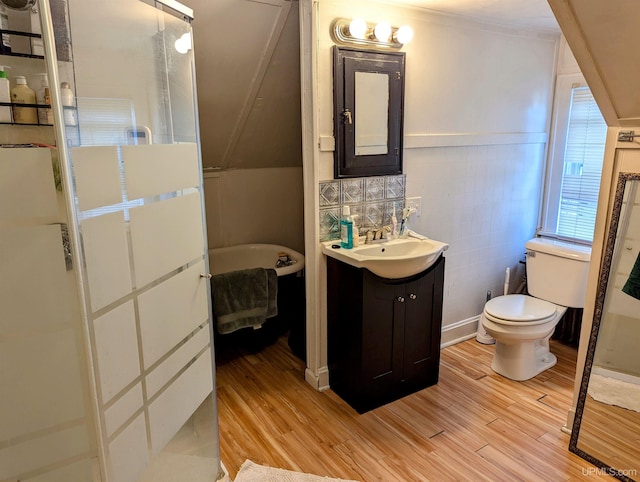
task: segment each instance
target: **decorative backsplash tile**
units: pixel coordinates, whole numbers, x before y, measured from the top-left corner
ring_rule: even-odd
[[[365,179],[365,198],[367,202],[381,200],[385,198],[385,177],[369,177]]]
[[[382,226],[384,217],[385,208],[385,204],[381,202],[376,203],[367,203],[365,206],[365,219],[361,224],[365,226]]]
[[[406,178],[406,175],[382,176],[321,181],[319,185],[320,207],[320,242],[340,238],[339,225],[343,205],[349,205],[351,214],[359,228],[363,231],[369,228],[377,228],[391,224],[391,218],[395,203],[397,219],[401,217],[404,204]]]
[[[319,188],[320,202],[320,207],[331,206],[335,206],[340,204],[340,180],[334,180],[332,181],[324,181],[320,182]]]
[[[350,179],[345,179],[341,180],[342,204],[349,204],[360,203],[365,200],[364,191],[364,178],[352,178]]]
[[[340,238],[339,224],[341,209],[339,208],[327,208],[323,209],[320,209],[320,242]]]
[[[353,219],[357,226],[363,225],[363,219],[365,219],[365,207],[364,209],[365,204],[350,204],[350,213]],[[340,209],[340,216],[342,213],[342,206]]]
[[[405,198],[405,175],[400,175],[396,176],[386,176],[386,199],[401,198]]]

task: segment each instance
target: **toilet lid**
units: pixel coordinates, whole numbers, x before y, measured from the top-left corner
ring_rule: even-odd
[[[499,296],[487,302],[485,306],[485,312],[495,318],[501,319],[513,322],[529,322],[543,320],[555,316],[557,306],[552,303],[529,296],[528,295],[511,295]]]

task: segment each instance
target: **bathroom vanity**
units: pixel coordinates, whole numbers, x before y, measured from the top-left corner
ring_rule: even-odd
[[[434,384],[438,382],[445,258],[441,256],[427,269],[412,276],[396,279],[381,278],[365,268],[358,268],[329,256],[327,261],[328,299],[328,352],[330,388],[360,413],[370,410]]]

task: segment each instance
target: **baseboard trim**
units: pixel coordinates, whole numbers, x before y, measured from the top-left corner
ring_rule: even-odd
[[[446,343],[441,344],[441,348],[445,348],[468,340],[476,337],[476,333],[472,333],[446,342]]]
[[[442,328],[441,349],[470,339],[476,336],[478,324],[481,315],[479,315],[453,323]]]
[[[565,425],[561,428],[562,432],[569,434],[571,435],[575,417],[575,409],[576,408],[572,407],[568,410],[567,417],[567,421]]]
[[[329,382],[329,374],[328,367],[320,367],[316,374],[308,368],[305,369],[305,381],[318,391],[324,391],[330,389]]]

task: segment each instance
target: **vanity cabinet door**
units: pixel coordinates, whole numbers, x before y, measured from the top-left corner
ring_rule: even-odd
[[[441,332],[442,309],[444,274],[444,257],[423,277],[406,285],[407,294],[405,303],[404,336],[403,353],[404,357],[403,372],[403,382],[409,386],[424,386],[436,383],[438,379]]]
[[[403,356],[403,320],[405,315],[404,304],[399,300],[404,300],[405,294],[405,288],[403,284],[391,284],[365,270],[364,275],[363,311],[362,328],[362,377],[371,395],[388,393],[398,383],[402,380]]]

